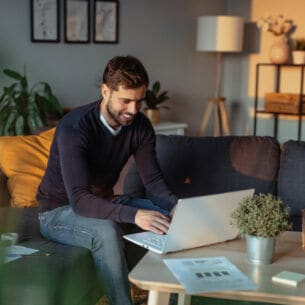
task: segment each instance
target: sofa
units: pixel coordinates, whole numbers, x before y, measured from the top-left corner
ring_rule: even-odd
[[[278,141],[272,137],[252,136],[201,137],[173,136],[158,135],[156,143],[157,155],[160,166],[168,186],[179,198],[213,194],[251,188],[255,188],[255,193],[269,193],[279,196],[290,208],[290,215],[293,226],[291,230],[301,231],[301,209],[305,207],[305,142],[292,140],[280,145]],[[124,178],[123,192],[132,196],[141,197],[147,197],[152,196],[145,189],[141,181],[134,162],[130,162],[127,174]]]
[[[293,223],[293,230],[301,230],[301,210],[305,205],[305,142],[289,141],[281,146],[274,138],[249,136],[207,137],[170,136],[158,135],[156,143],[157,158],[167,184],[178,197],[186,197],[218,193],[249,188],[255,188],[255,193],[270,193],[280,196],[291,208],[291,219]],[[16,208],[9,205],[13,198],[7,189],[9,180],[1,163],[1,137],[0,139],[0,233],[7,232],[17,232],[19,236],[19,244],[33,248],[38,249],[37,255],[27,256],[4,265],[0,265],[0,305],[25,305],[29,304],[49,305],[53,304],[60,305],[94,305],[101,296],[103,289],[97,285],[97,281],[90,252],[86,249],[57,244],[43,238],[39,233],[38,210],[37,206]],[[138,197],[153,197],[144,187],[136,168],[135,163],[131,157],[123,170],[115,189],[115,193],[122,193]]]

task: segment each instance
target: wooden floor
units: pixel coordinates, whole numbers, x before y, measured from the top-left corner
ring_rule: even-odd
[[[254,302],[250,302],[231,300],[217,299],[213,298],[209,298],[197,296],[193,296],[191,301],[191,305],[276,305],[274,304],[268,303]],[[134,297],[133,298],[133,304],[136,305],[147,305],[148,291],[136,288]],[[108,301],[106,297],[102,297],[96,305],[109,305]],[[174,295],[171,299],[169,305],[177,305],[177,295]]]
[[[143,305],[147,304],[148,295],[148,291],[146,290],[139,289],[139,288],[132,284],[131,285],[131,295],[133,302],[134,305]],[[106,296],[103,296],[96,305],[109,305],[108,301]]]

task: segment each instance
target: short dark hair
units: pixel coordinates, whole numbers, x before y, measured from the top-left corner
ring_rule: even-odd
[[[103,83],[107,85],[110,89],[114,90],[118,90],[118,86],[121,85],[127,89],[131,89],[140,87],[144,85],[148,87],[149,82],[149,78],[146,70],[140,60],[132,56],[116,56],[109,61],[104,71],[103,78]]]

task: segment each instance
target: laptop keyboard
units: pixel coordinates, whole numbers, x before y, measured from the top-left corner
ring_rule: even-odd
[[[154,249],[162,250],[165,242],[166,235],[157,235],[155,236],[143,239],[143,242],[150,246],[156,248]]]

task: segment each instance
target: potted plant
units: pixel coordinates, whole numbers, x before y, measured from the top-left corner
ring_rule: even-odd
[[[145,115],[148,117],[153,125],[157,125],[159,123],[160,119],[160,108],[170,109],[169,108],[168,106],[160,105],[170,98],[167,95],[167,91],[160,92],[161,86],[159,81],[156,81],[153,85],[151,90],[147,89],[145,98],[146,106],[147,106],[144,110]]]
[[[289,208],[285,205],[281,199],[276,197],[271,194],[259,194],[244,198],[240,203],[237,209],[232,213],[233,222],[238,228],[241,234],[246,236],[248,258],[252,263],[260,265],[265,264],[270,264],[272,261],[275,245],[275,238],[283,231],[290,230],[292,225],[289,219]]]
[[[62,108],[56,97],[54,96],[49,84],[45,82],[38,82],[29,89],[26,71],[25,66],[23,75],[13,70],[6,69],[2,72],[7,76],[15,80],[10,86],[4,87],[2,95],[0,97],[0,136],[4,135],[5,136],[33,134],[37,128],[44,126],[54,126],[54,118],[58,120],[62,115]]]
[[[292,53],[293,63],[296,64],[305,64],[305,38],[298,38],[293,40],[293,49]]]

